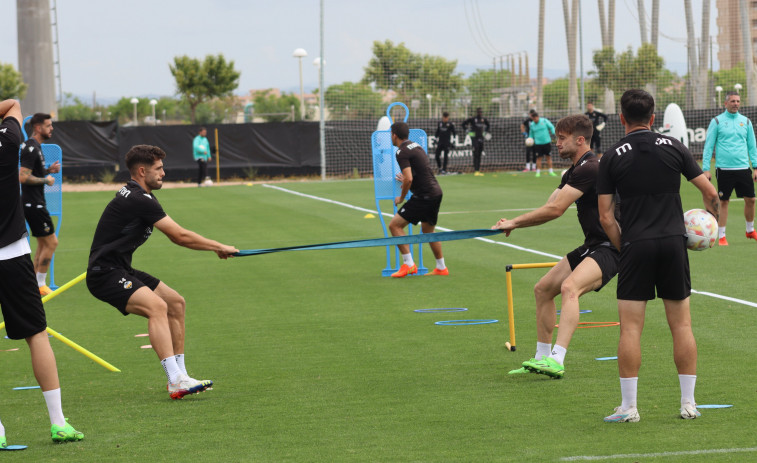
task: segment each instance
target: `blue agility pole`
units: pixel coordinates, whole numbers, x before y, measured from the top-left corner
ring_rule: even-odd
[[[493,235],[502,233],[502,230],[480,229],[473,229],[469,230],[455,231],[380,238],[306,245],[286,247],[248,250],[241,250],[233,256],[241,257],[286,251],[322,250],[331,249],[363,248],[366,247],[393,246],[404,244],[412,245],[416,244],[420,245],[424,243],[460,240]]]
[[[63,178],[62,173],[63,168],[62,155],[62,150],[59,145],[53,144],[41,144],[42,152],[47,166],[60,162],[61,166],[59,172],[49,174],[56,180],[52,186],[45,185],[44,190],[46,206],[50,216],[58,218],[55,228],[56,239],[59,235],[62,222],[62,182]],[[53,290],[59,288],[55,283],[54,272],[55,254],[53,254],[48,271],[50,279],[49,287]],[[24,126],[25,126],[32,116],[27,116],[21,125],[22,133],[24,140],[28,139]]]
[[[401,192],[401,186],[395,177],[401,172],[395,157],[396,148],[392,144],[390,130],[378,130],[372,133],[372,144],[374,179],[374,187],[376,207],[385,238],[389,236],[388,230],[382,213],[380,200],[390,200],[395,214],[397,210],[394,200]],[[399,250],[395,249],[395,259],[396,265],[392,269],[391,260],[391,247],[387,245],[386,254],[386,268],[382,270],[382,276],[389,276],[398,270],[400,261]],[[427,136],[424,130],[418,129],[410,129],[409,140],[418,143],[427,152]],[[409,110],[406,105],[400,102],[396,102],[389,105],[385,113],[391,125],[393,121],[390,110],[397,105],[405,109],[405,116],[403,122],[408,122]],[[422,248],[419,243],[417,252],[418,262],[418,275],[427,274],[428,269],[423,266]],[[408,234],[413,235],[413,225],[409,224]],[[419,228],[418,233],[422,233]]]

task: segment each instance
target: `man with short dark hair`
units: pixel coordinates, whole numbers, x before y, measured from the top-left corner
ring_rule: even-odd
[[[61,390],[54,353],[49,343],[45,312],[35,280],[33,265],[30,256],[31,250],[28,242],[18,182],[19,172],[18,163],[21,140],[21,122],[23,118],[18,100],[5,100],[0,103],[0,183],[0,305],[8,338],[15,340],[24,339],[29,347],[34,375],[40,387],[47,406],[51,425],[51,437],[54,442],[79,441],[85,436],[66,422],[61,406]],[[7,447],[4,427],[0,422],[0,448]]]
[[[91,249],[86,279],[89,290],[95,297],[114,306],[124,315],[135,314],[147,318],[151,345],[160,360],[168,380],[168,391],[172,399],[180,399],[187,395],[201,392],[211,387],[213,382],[209,380],[200,381],[189,377],[184,363],[185,313],[185,300],[179,293],[148,273],[132,268],[132,255],[137,248],[146,242],[156,226],[174,243],[192,249],[213,251],[223,260],[239,251],[235,248],[206,238],[179,225],[164,212],[153,192],[161,188],[164,175],[163,160],[167,154],[158,147],[147,145],[135,145],[126,155],[126,164],[132,179],[119,190],[103,212],[96,229]]]
[[[711,180],[710,165],[714,149],[716,153],[716,176],[720,201],[719,236],[719,246],[727,246],[726,227],[731,193],[735,190],[737,196],[743,198],[747,238],[757,240],[757,232],[754,227],[755,207],[756,200],[754,184],[757,180],[757,145],[753,126],[750,119],[739,113],[740,95],[733,90],[726,93],[725,105],[726,111],[712,119],[707,131],[703,155],[703,170],[706,177]]]
[[[428,157],[422,147],[417,143],[409,141],[409,129],[407,124],[403,122],[396,122],[391,127],[391,134],[392,144],[397,147],[396,158],[401,170],[396,179],[402,183],[400,196],[396,197],[394,202],[399,208],[388,226],[392,236],[405,236],[405,227],[410,223],[417,225],[420,221],[423,234],[434,232],[442,199],[442,191],[429,165]],[[410,252],[410,245],[398,245],[403,261],[398,271],[391,275],[395,278],[402,278],[408,275],[417,273],[417,267]],[[437,242],[428,243],[436,259],[436,268],[429,274],[447,276],[449,273],[444,261],[441,244]],[[411,198],[400,207],[409,191],[413,193]]]
[[[472,138],[473,152],[474,176],[483,176],[484,174],[480,172],[482,155],[484,147],[484,140],[488,137],[486,136],[490,129],[490,123],[483,115],[482,108],[476,108],[476,116],[469,118],[463,122],[463,131],[470,131],[468,135]]]
[[[534,140],[534,147],[536,160],[535,177],[541,177],[542,158],[546,157],[550,176],[556,176],[553,170],[553,162],[551,156],[551,147],[552,139],[555,135],[555,130],[553,124],[546,118],[542,117],[535,111],[529,115],[532,121],[529,127],[529,137]]]
[[[435,156],[438,172],[442,175],[447,174],[448,156],[451,148],[455,146],[452,137],[456,135],[454,124],[449,119],[449,113],[444,111],[442,119],[443,120],[438,123],[435,135],[436,139],[436,145]],[[443,154],[443,165],[441,158]]]
[[[620,252],[617,292],[620,333],[618,348],[618,364],[622,402],[604,422],[638,422],[640,418],[637,408],[637,392],[638,374],[641,364],[641,338],[647,301],[658,297],[662,299],[673,340],[673,356],[678,372],[681,394],[680,415],[684,420],[700,417],[694,397],[696,378],[697,348],[691,325],[689,300],[691,284],[680,190],[681,174],[700,190],[705,208],[717,218],[719,213],[718,195],[686,147],[676,138],[656,133],[650,129],[654,121],[654,98],[644,90],[634,89],[625,92],[621,98],[621,121],[627,135],[605,152],[601,160],[597,183],[598,203],[601,224],[611,242]],[[622,220],[622,230],[615,216],[615,193],[620,197],[620,216]]]
[[[602,154],[601,149],[601,132],[604,128],[607,122],[607,115],[596,110],[594,106],[593,102],[587,102],[587,110],[585,114],[592,122],[594,131],[591,140],[591,149],[601,157]]]
[[[38,240],[33,262],[40,294],[44,296],[53,292],[46,284],[46,275],[58,243],[51,217],[47,209],[44,190],[45,185],[52,186],[55,181],[54,177],[48,174],[60,172],[60,163],[57,161],[48,167],[46,165],[41,143],[51,138],[53,130],[51,114],[36,113],[31,117],[32,136],[21,145],[19,180],[21,187],[25,218],[33,236]]]
[[[585,115],[572,115],[559,120],[556,127],[558,152],[561,158],[571,160],[571,166],[562,177],[560,184],[542,207],[512,219],[500,219],[492,229],[501,229],[508,236],[515,229],[540,225],[563,215],[567,209],[575,203],[579,222],[585,237],[583,244],[563,257],[535,286],[537,330],[537,344],[535,357],[522,363],[522,368],[512,370],[508,374],[518,374],[532,372],[543,374],[556,378],[562,378],[564,374],[564,361],[570,341],[579,321],[579,298],[590,291],[598,291],[617,274],[618,253],[611,244],[599,222],[595,184],[599,165],[598,158],[589,148],[589,142],[593,130],[591,122]],[[561,294],[562,304],[559,329],[556,341],[552,348],[553,333],[556,322],[556,308],[554,299]]]
[[[201,187],[207,176],[207,164],[211,159],[211,151],[209,142],[207,138],[207,131],[205,127],[200,127],[197,134],[193,140],[193,156],[198,165],[198,187]]]

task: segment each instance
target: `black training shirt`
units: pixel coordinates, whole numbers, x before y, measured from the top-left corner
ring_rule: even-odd
[[[441,120],[438,124],[436,132],[437,144],[441,146],[449,146],[451,143],[451,136],[456,135],[455,128],[454,124],[450,121],[445,122]]]
[[[148,194],[135,180],[131,180],[119,190],[104,210],[96,229],[90,253],[88,268],[98,267],[105,268],[121,268],[130,270],[133,252],[146,241],[152,233],[154,224],[167,215],[163,210],[157,199],[153,194]]]
[[[427,155],[421,146],[417,143],[405,140],[396,152],[396,158],[401,171],[410,166],[413,178],[410,190],[413,195],[421,199],[428,199],[438,197],[442,195],[442,191],[429,165]]]
[[[47,171],[45,167],[45,161],[41,146],[35,138],[29,138],[21,147],[20,163],[21,167],[30,169],[33,176],[44,179],[47,175]],[[38,185],[31,185],[21,184],[22,198],[22,202],[33,205],[45,205],[44,184]]]
[[[21,142],[21,130],[19,122],[13,117],[5,117],[0,125],[0,248],[4,247],[17,241],[26,235],[25,221],[22,206],[18,181],[18,174],[19,146]]]
[[[623,243],[646,239],[652,239],[685,234],[682,205],[680,195],[681,174],[689,181],[702,174],[702,170],[694,160],[688,149],[677,139],[647,130],[639,130],[629,134],[604,153],[601,160],[597,184],[597,194],[616,194],[616,189],[621,201],[620,208],[623,225],[621,238]]]
[[[609,240],[600,223],[597,200],[596,181],[599,168],[599,160],[593,152],[589,151],[580,158],[576,164],[571,166],[563,176],[558,188],[562,189],[566,184],[584,193],[576,202],[578,219],[585,237],[584,246],[593,247]]]

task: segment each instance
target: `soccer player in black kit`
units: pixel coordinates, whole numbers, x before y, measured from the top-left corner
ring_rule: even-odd
[[[435,136],[436,138],[436,145],[435,156],[438,172],[443,175],[447,173],[448,157],[450,150],[454,145],[451,138],[456,135],[454,124],[449,119],[449,113],[444,111],[442,119],[438,124]],[[443,153],[443,165],[441,157]]]
[[[562,216],[569,207],[576,203],[578,220],[585,237],[584,242],[560,260],[535,286],[537,330],[537,345],[535,357],[522,363],[522,368],[512,370],[508,374],[518,374],[531,372],[543,374],[556,378],[562,378],[564,374],[564,360],[568,346],[579,322],[579,297],[591,291],[598,291],[617,274],[619,254],[610,242],[599,221],[595,184],[599,165],[598,158],[588,147],[592,132],[592,122],[584,115],[572,115],[559,120],[555,128],[558,152],[561,158],[571,160],[572,165],[562,177],[560,184],[544,205],[537,209],[510,220],[504,218],[491,228],[503,230],[509,236],[514,229],[539,225]],[[553,333],[556,322],[556,308],[554,299],[561,294],[561,309],[560,324],[556,341],[552,348]]]
[[[680,416],[685,420],[699,417],[694,396],[696,377],[697,349],[692,329],[689,300],[691,285],[680,190],[681,174],[701,192],[705,208],[717,218],[719,214],[718,194],[684,145],[675,138],[659,134],[651,130],[654,119],[654,98],[646,91],[634,89],[625,92],[621,98],[621,121],[627,135],[605,152],[601,160],[597,183],[598,203],[601,223],[611,242],[620,252],[617,292],[620,333],[618,348],[618,364],[622,402],[604,422],[638,422],[640,418],[637,408],[637,392],[638,374],[641,364],[641,338],[647,301],[655,298],[655,294],[662,299],[673,340],[674,361],[677,368],[681,393]],[[614,215],[616,193],[621,198],[620,211],[622,230]]]
[[[476,108],[476,116],[470,118],[464,121],[462,125],[464,133],[470,129],[473,147],[474,176],[481,176],[485,175],[480,172],[481,160],[484,147],[485,133],[490,131],[490,124],[488,120],[482,116],[482,108]]]
[[[422,147],[416,143],[408,140],[409,132],[408,124],[398,121],[391,126],[391,137],[393,145],[397,147],[396,158],[402,173],[397,175],[397,179],[402,182],[401,193],[395,200],[395,205],[399,206],[410,191],[413,193],[410,199],[402,205],[390,222],[389,227],[392,236],[405,236],[404,228],[410,223],[417,225],[420,221],[423,233],[433,233],[437,222],[438,214],[442,198],[442,191],[429,165],[428,157]],[[417,267],[413,260],[409,245],[398,245],[403,261],[398,271],[391,275],[395,278],[402,278],[408,275],[417,273]],[[449,275],[445,264],[440,242],[433,242],[429,244],[436,259],[436,267],[429,275]]]
[[[61,402],[61,390],[54,353],[48,340],[46,317],[36,282],[26,230],[18,180],[19,149],[21,142],[21,122],[23,118],[19,103],[13,99],[0,102],[0,176],[0,305],[8,338],[15,340],[24,339],[28,345],[34,374],[46,403],[51,424],[51,437],[54,442],[76,441],[84,439],[84,434],[74,429],[64,418]],[[4,426],[0,422],[0,448],[7,447]],[[5,376],[12,372],[4,368]]]
[[[190,377],[184,364],[185,312],[185,300],[180,294],[152,275],[132,268],[132,255],[151,235],[155,226],[174,243],[192,249],[213,251],[223,260],[239,251],[232,246],[224,245],[181,227],[164,212],[153,192],[161,188],[164,175],[163,160],[166,155],[162,149],[148,145],[136,145],[124,157],[132,179],[119,190],[107,206],[98,223],[91,248],[86,279],[88,288],[95,297],[116,307],[123,315],[134,314],[147,318],[149,338],[168,379],[167,389],[172,399],[180,399],[187,395],[201,392],[212,386],[213,382],[209,380],[199,381]]]
[[[32,234],[37,240],[37,245],[33,261],[40,294],[44,296],[52,292],[45,282],[50,263],[58,244],[54,226],[46,205],[44,190],[45,185],[53,186],[55,178],[48,174],[60,172],[60,164],[58,160],[47,168],[41,146],[41,142],[52,137],[53,126],[51,114],[35,113],[29,121],[33,131],[32,136],[21,146],[19,178],[21,185],[24,214]]]
[[[594,129],[590,145],[591,149],[601,157],[602,154],[601,149],[601,136],[600,134],[604,127],[607,121],[607,116],[603,113],[596,111],[592,102],[587,102],[587,110],[585,114],[592,121]]]

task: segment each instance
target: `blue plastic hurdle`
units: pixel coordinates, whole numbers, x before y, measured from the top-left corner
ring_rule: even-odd
[[[380,201],[390,199],[393,212],[397,213],[397,208],[393,201],[401,192],[401,185],[395,178],[401,172],[395,156],[396,149],[392,144],[390,130],[376,130],[372,135],[373,171],[375,199],[377,212],[385,237],[390,236],[382,213]],[[386,247],[386,267],[382,271],[382,276],[389,276],[398,270],[401,262],[399,250],[395,248],[395,267],[391,263],[391,246]],[[418,129],[410,129],[409,139],[419,144],[427,152],[427,136],[424,130]],[[423,266],[422,245],[417,244],[417,257],[418,275],[425,275],[429,270]],[[396,102],[389,105],[385,113],[392,124],[391,109],[397,105],[405,109],[405,115],[403,122],[407,122],[409,113],[408,107],[404,103]],[[413,235],[413,227],[411,223],[408,230],[409,234]],[[415,253],[412,245],[410,248],[415,260]],[[412,196],[409,192],[406,199]],[[418,233],[422,233],[418,226]]]

